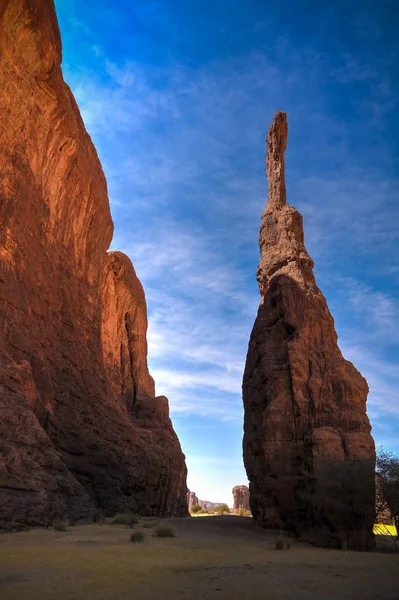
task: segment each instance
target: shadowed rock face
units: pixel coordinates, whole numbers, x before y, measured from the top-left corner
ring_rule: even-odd
[[[233,507],[235,510],[239,509],[243,509],[250,510],[249,489],[246,485],[239,485],[232,488],[233,500]]]
[[[144,293],[129,258],[118,252],[106,253],[113,233],[105,178],[94,147],[84,127],[75,100],[62,77],[60,36],[52,0],[0,0],[0,453],[0,527],[28,524],[46,525],[56,515],[74,520],[91,517],[97,506],[111,512],[128,508],[146,514],[186,514],[186,467],[180,445],[169,418],[167,398],[155,396],[154,383],[147,370],[146,309]]]
[[[268,200],[262,219],[260,234],[261,258],[257,274],[261,301],[250,339],[243,381],[243,398],[245,411],[243,448],[244,460],[250,484],[251,509],[257,524],[290,530],[320,545],[366,549],[373,546],[375,448],[366,411],[367,383],[353,365],[344,359],[338,347],[334,323],[325,299],[315,282],[312,261],[304,245],[302,216],[287,203],[284,176],[284,154],[287,138],[286,113],[277,112],[268,133],[267,144],[267,174],[269,182]]]

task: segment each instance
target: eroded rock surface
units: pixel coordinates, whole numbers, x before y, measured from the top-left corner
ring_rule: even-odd
[[[55,515],[75,520],[90,518],[99,506],[110,512],[129,509],[146,514],[186,514],[186,467],[180,445],[169,418],[167,398],[155,396],[154,383],[147,369],[146,312],[144,293],[129,258],[118,252],[107,253],[113,230],[105,178],[93,144],[87,134],[74,99],[62,76],[60,35],[52,0],[0,0],[0,461],[0,526],[11,527],[26,524],[47,525]]]
[[[302,216],[291,206],[287,204],[284,174],[284,155],[287,139],[286,113],[277,112],[268,133],[267,144],[267,173],[269,184],[268,200],[262,219],[260,234],[261,258],[257,274],[261,301],[250,339],[243,382],[243,397],[245,413],[243,451],[250,487],[251,509],[257,524],[294,531],[317,544],[362,549],[373,547],[375,448],[366,411],[367,382],[350,362],[344,359],[338,347],[334,323],[325,299],[315,282],[312,261],[304,245]]]
[[[239,485],[232,488],[233,500],[233,506],[234,510],[243,509],[250,510],[249,490],[248,486],[243,485]]]

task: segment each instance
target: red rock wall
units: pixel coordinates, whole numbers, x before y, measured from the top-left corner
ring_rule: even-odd
[[[312,261],[304,245],[302,216],[285,201],[284,156],[287,137],[286,113],[278,112],[269,130],[267,153],[267,173],[269,181],[269,197],[262,219],[260,238],[261,259],[257,275],[261,296],[261,301],[250,339],[243,382],[243,397],[245,413],[243,450],[250,487],[251,509],[256,522],[265,526],[290,530],[318,544],[361,549],[372,548],[373,542],[375,449],[366,412],[367,383],[354,366],[343,358],[338,346],[334,323],[325,299],[315,282]]]
[[[68,515],[71,520],[89,517],[99,505],[110,511],[128,508],[144,513],[173,514],[185,511],[186,475],[185,459],[168,415],[167,398],[155,398],[154,383],[147,370],[146,313],[144,293],[129,259],[121,253],[106,253],[113,233],[105,178],[94,147],[84,127],[75,100],[62,77],[60,36],[52,0],[0,0],[0,452],[0,522],[4,528],[14,524],[47,524],[50,514]]]

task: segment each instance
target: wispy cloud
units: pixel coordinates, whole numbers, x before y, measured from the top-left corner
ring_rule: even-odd
[[[150,365],[157,384],[157,391],[171,396],[171,411],[180,413],[210,415],[216,418],[243,420],[240,393],[245,356],[251,326],[259,299],[256,287],[251,295],[247,290],[245,273],[233,265],[228,265],[220,253],[203,232],[181,232],[177,226],[163,223],[164,227],[154,235],[155,239],[122,247],[133,259],[145,287],[149,309],[149,327],[148,336]]]

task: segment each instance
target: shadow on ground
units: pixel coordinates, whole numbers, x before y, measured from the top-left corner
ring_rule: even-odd
[[[133,545],[130,541],[131,529],[124,526],[106,525],[89,525],[71,528],[64,532],[40,529],[0,536],[0,599],[5,600],[151,600],[179,599],[224,600],[330,600],[399,600],[399,586],[397,576],[398,556],[374,553],[364,553],[323,550],[292,540],[289,551],[275,551],[277,533],[256,528],[250,518],[230,516],[195,519],[168,519],[161,522],[170,525],[176,534],[176,538],[157,538],[152,535],[158,522],[151,519],[143,519],[133,528],[145,532],[145,542]]]

